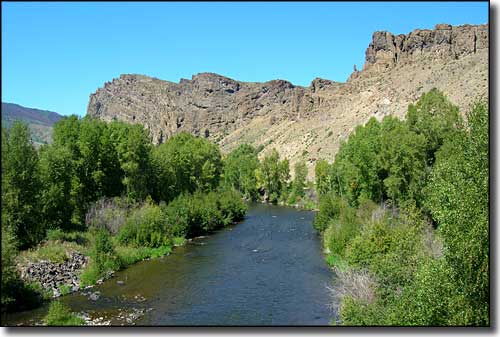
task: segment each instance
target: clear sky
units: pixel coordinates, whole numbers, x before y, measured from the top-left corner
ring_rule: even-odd
[[[265,81],[273,79],[285,79],[296,85],[308,86],[315,76],[345,82],[355,63],[360,70],[364,62],[364,53],[375,30],[387,30],[397,34],[409,32],[417,28],[433,28],[436,23],[463,24],[480,24],[488,22],[488,3],[446,2],[369,3],[365,2],[250,3],[166,3],[153,2],[73,3],[2,3],[2,101],[69,114],[85,115],[89,97],[98,87],[123,73],[139,73],[175,82],[201,72],[213,72],[242,81]]]

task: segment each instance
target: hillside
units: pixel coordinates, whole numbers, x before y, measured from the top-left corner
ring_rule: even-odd
[[[43,144],[46,143],[50,143],[52,135],[52,127],[54,123],[63,118],[63,116],[55,112],[25,107],[17,104],[2,102],[2,107],[1,111],[2,117],[2,126],[7,128],[11,127],[14,121],[19,120],[27,123],[30,129],[34,142]]]
[[[261,156],[276,148],[281,155],[290,158],[292,163],[302,159],[307,161],[311,176],[316,159],[323,158],[332,161],[341,141],[346,138],[356,125],[363,124],[373,116],[380,119],[387,115],[404,116],[409,103],[416,101],[421,94],[435,87],[444,92],[452,102],[465,111],[471,102],[480,97],[488,98],[488,25],[473,25],[455,26],[439,24],[432,30],[415,30],[406,35],[394,35],[388,32],[375,32],[366,52],[365,63],[362,70],[353,72],[347,81],[343,83],[317,78],[312,81],[309,87],[300,87],[283,80],[277,80],[261,83],[242,82],[212,73],[202,73],[176,83],[140,75],[123,75],[107,83],[90,96],[87,114],[107,121],[116,119],[143,124],[149,131],[155,143],[160,143],[177,132],[186,131],[208,138],[218,143],[224,151],[230,151],[243,142],[264,146]]]

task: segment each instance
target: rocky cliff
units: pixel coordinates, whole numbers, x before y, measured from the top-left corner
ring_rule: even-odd
[[[364,123],[371,117],[381,118],[389,113],[403,117],[408,105],[418,99],[420,95],[434,87],[438,88],[465,111],[471,102],[479,97],[487,98],[488,88],[488,25],[477,25],[454,26],[439,24],[432,30],[416,30],[406,35],[394,35],[388,32],[375,32],[366,52],[366,61],[362,70],[353,72],[345,84],[318,78],[314,79],[308,87],[300,87],[283,80],[277,80],[261,83],[242,82],[212,73],[203,73],[193,76],[191,80],[181,79],[178,84],[141,75],[123,75],[107,83],[90,96],[87,114],[109,121],[114,119],[143,124],[149,131],[155,143],[161,143],[174,134],[184,130],[217,142],[225,152],[244,142],[264,146],[263,155],[274,148],[293,162],[304,159],[308,164],[311,172],[316,159],[323,158],[332,161],[341,140],[346,138],[356,125]]]

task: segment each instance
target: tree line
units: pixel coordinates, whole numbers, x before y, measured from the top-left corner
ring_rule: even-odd
[[[89,241],[84,252],[91,257],[91,263],[81,275],[82,285],[92,284],[109,273],[143,258],[169,252],[172,246],[192,237],[204,234],[242,219],[246,210],[242,198],[249,200],[264,199],[269,202],[295,203],[305,197],[307,168],[304,163],[297,163],[295,179],[291,180],[288,160],[280,158],[275,149],[260,162],[258,158],[259,149],[243,144],[223,158],[218,146],[205,139],[183,132],[156,146],[152,145],[146,130],[141,126],[117,121],[105,122],[87,117],[69,116],[54,125],[52,143],[36,149],[32,143],[28,126],[16,121],[10,130],[2,129],[2,277],[2,302],[4,308],[23,308],[31,305],[32,291],[20,279],[15,267],[15,256],[28,249],[35,249],[48,243],[55,249],[63,241]],[[34,290],[41,291],[37,285]]]
[[[339,304],[339,317],[335,322],[350,325],[489,325],[489,214],[488,109],[486,103],[478,102],[471,106],[464,121],[457,107],[450,103],[442,93],[434,89],[422,96],[416,104],[410,104],[404,121],[388,115],[380,122],[373,118],[358,128],[342,143],[333,163],[319,161],[316,165],[316,186],[321,196],[315,226],[323,235],[328,262],[336,267],[338,280],[334,288]]]

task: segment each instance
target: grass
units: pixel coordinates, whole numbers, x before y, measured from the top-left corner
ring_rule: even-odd
[[[331,253],[327,255],[325,259],[327,263],[330,267],[334,267],[338,269],[339,270],[344,271],[348,268],[348,264],[346,260],[339,256],[340,255],[332,254]]]
[[[173,245],[176,246],[182,246],[187,242],[186,238],[182,237],[174,237],[173,240]]]
[[[53,294],[52,289],[48,289],[43,287],[39,282],[29,282],[25,284],[27,288],[32,290],[35,294],[40,294],[43,300],[49,300],[52,298]]]
[[[49,261],[53,263],[61,263],[65,262],[68,258],[66,253],[68,246],[60,242],[54,241],[49,241],[33,249],[26,251],[21,252],[19,256],[20,261],[35,262],[45,260]]]
[[[101,279],[99,270],[91,263],[81,272],[80,277],[80,288],[83,288],[87,286],[94,285],[95,285],[97,281],[97,280]]]
[[[37,262],[43,260],[58,264],[63,263],[68,260],[68,252],[75,251],[87,255],[87,245],[90,240],[90,233],[86,232],[72,232],[68,233],[57,230],[48,231],[47,240],[36,247],[25,251],[21,251],[17,259],[19,263],[23,264],[33,262]]]
[[[144,247],[137,247],[125,245],[116,245],[114,249],[118,258],[120,265],[119,269],[123,268],[148,258],[157,258],[169,254],[172,250],[172,246],[164,246],[156,248]],[[80,275],[80,287],[83,288],[87,286],[94,285],[96,284],[97,280],[103,278],[103,274],[99,270],[95,264],[91,262],[87,267]]]
[[[156,248],[142,247],[126,246],[122,246],[120,245],[115,247],[115,250],[119,258],[122,263],[122,268],[127,266],[143,260],[147,258],[155,258],[163,256],[170,253],[172,251],[172,247],[168,246],[164,246]]]
[[[71,286],[66,284],[63,284],[59,286],[59,291],[62,296],[66,295],[70,293],[71,293],[72,288]]]
[[[85,321],[83,318],[79,317],[73,313],[66,307],[58,301],[53,301],[50,305],[48,313],[44,319],[44,323],[49,326],[78,326],[85,325]]]

